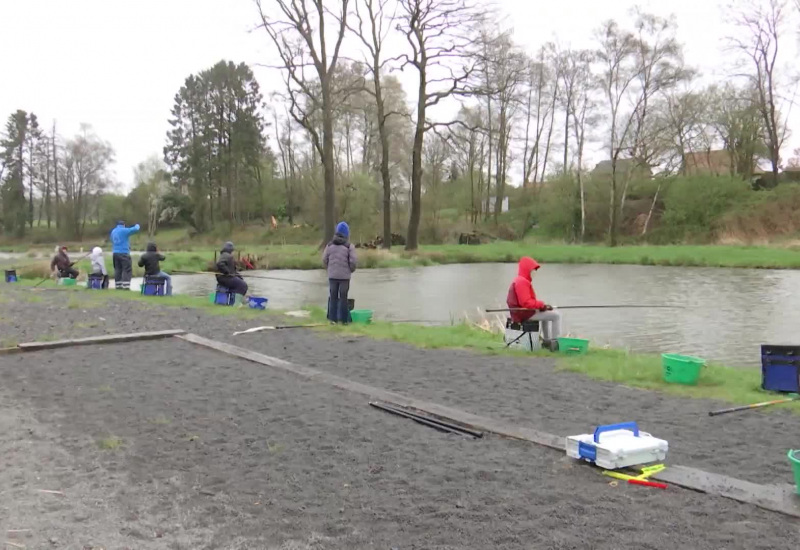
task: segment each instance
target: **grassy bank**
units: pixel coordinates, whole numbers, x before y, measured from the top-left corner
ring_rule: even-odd
[[[543,351],[535,353],[536,356],[555,358],[558,369],[582,374],[591,378],[683,397],[710,399],[724,401],[736,404],[748,404],[777,398],[774,394],[760,390],[760,371],[756,369],[742,369],[711,363],[704,367],[698,385],[689,386],[664,383],[662,375],[661,356],[657,354],[644,354],[612,349],[591,349],[588,354],[581,356],[567,356]],[[531,353],[506,350],[502,342],[502,337],[465,324],[443,327],[424,327],[416,325],[377,322],[371,325],[351,325],[347,327],[325,327],[325,330],[347,334],[355,334],[378,339],[392,340],[425,348],[460,348],[482,353],[531,357]],[[800,401],[783,406],[800,415]],[[321,319],[321,311],[314,314],[316,319]]]
[[[358,250],[360,268],[412,267],[464,263],[515,263],[521,256],[530,255],[544,263],[593,264],[615,264],[676,266],[800,269],[800,247],[779,247],[716,245],[694,246],[683,245],[661,246],[622,246],[613,248],[591,245],[545,244],[531,241],[517,242],[500,241],[490,244],[472,246],[466,245],[431,245],[414,252],[407,252],[398,247],[389,250]],[[241,246],[244,252],[259,256],[267,269],[291,269],[306,270],[321,269],[319,247],[307,245]],[[167,260],[161,266],[167,271],[202,271],[212,268],[215,248],[199,248],[189,251],[166,251]],[[21,277],[46,277],[49,272],[49,260],[23,258],[14,262]],[[78,269],[85,273],[89,266],[88,258],[77,263]],[[141,276],[142,272],[134,259],[134,276]],[[107,267],[111,268],[111,256],[107,253]],[[73,259],[82,257],[80,253],[73,253]]]
[[[738,404],[747,404],[772,399],[772,394],[760,390],[760,371],[756,369],[740,369],[712,363],[704,368],[697,386],[670,385],[663,381],[660,355],[633,353],[622,350],[592,349],[585,356],[567,356],[541,351],[533,355],[556,359],[558,369],[582,374],[591,378],[684,397],[712,399]],[[312,309],[309,320],[292,319],[291,324],[323,323],[323,326],[312,329],[323,333],[357,335],[378,339],[395,341],[429,349],[454,348],[488,354],[530,357],[529,353],[507,350],[502,343],[502,337],[467,324],[454,324],[450,326],[423,326],[399,323],[377,322],[369,325],[327,326],[322,309]],[[211,315],[228,315],[263,321],[267,324],[281,323],[278,311],[265,312],[244,308],[215,306],[205,298],[179,295],[161,298],[144,297],[134,292],[106,292],[88,291],[80,287],[56,287],[50,280],[38,287],[72,293],[67,308],[72,309],[86,309],[110,300],[122,299],[139,301],[153,305],[198,308]],[[24,299],[38,302],[46,299],[47,292],[31,292],[24,293]],[[800,415],[800,402],[784,405]],[[22,282],[19,286],[32,286],[32,282]],[[0,291],[0,303],[5,299]]]

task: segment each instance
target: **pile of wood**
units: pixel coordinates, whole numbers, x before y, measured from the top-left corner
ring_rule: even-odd
[[[356,248],[367,249],[377,249],[382,247],[384,243],[384,240],[382,236],[376,236],[373,240],[363,243],[356,243],[355,246]],[[391,246],[403,246],[407,243],[405,239],[401,234],[392,233],[391,238]]]
[[[478,245],[483,244],[483,238],[475,231],[468,233],[460,233],[458,243],[461,245]]]

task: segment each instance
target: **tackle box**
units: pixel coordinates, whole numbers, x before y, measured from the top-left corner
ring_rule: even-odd
[[[566,437],[566,454],[572,458],[591,462],[605,469],[612,470],[665,460],[668,449],[668,442],[654,437],[648,433],[639,431],[638,425],[634,422],[626,422],[617,424],[598,426],[592,434],[584,434]]]

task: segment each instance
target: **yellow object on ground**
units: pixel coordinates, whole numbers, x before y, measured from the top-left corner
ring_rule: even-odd
[[[632,479],[637,479],[636,476],[633,476],[612,471],[604,470],[603,475],[617,479],[624,480],[626,481]]]
[[[633,479],[640,480],[645,480],[651,476],[663,471],[666,467],[662,464],[650,466],[641,468],[641,474],[637,476],[630,475],[608,470],[604,470],[602,473],[606,476],[625,481]]]

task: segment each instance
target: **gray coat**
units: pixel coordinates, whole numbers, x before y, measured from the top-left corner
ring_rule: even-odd
[[[352,274],[356,269],[357,263],[357,259],[354,246],[343,237],[337,234],[332,241],[326,246],[322,258],[323,265],[327,268],[328,279],[349,280]]]

